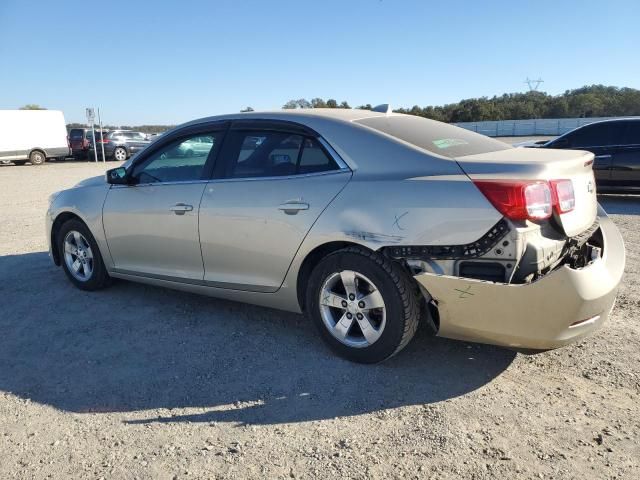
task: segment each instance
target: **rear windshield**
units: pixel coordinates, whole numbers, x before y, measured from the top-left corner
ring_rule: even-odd
[[[421,148],[439,155],[451,158],[484,153],[512,148],[507,144],[467,130],[447,124],[415,116],[391,115],[390,116],[365,118],[355,122],[392,136]]]
[[[79,129],[72,129],[69,134],[71,139],[81,139],[83,136],[83,130]]]

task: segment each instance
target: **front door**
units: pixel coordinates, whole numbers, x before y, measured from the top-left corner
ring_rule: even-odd
[[[113,185],[109,191],[103,209],[104,228],[110,252],[118,272],[161,278],[169,280],[185,280],[202,281],[204,271],[200,249],[198,225],[198,209],[207,181],[210,163],[214,161],[216,149],[221,142],[222,132],[211,131],[188,135],[158,146],[148,156],[133,164],[131,168],[132,185]],[[204,141],[208,148],[192,152],[184,147],[194,139]]]
[[[200,234],[205,273],[204,280],[208,285],[224,288],[263,292],[274,292],[281,286],[290,265],[303,239],[321,213],[351,178],[351,171],[333,158],[317,139],[297,133],[263,130],[231,130],[227,136],[222,155],[227,166],[223,179],[213,180],[208,184],[203,195],[200,211]]]

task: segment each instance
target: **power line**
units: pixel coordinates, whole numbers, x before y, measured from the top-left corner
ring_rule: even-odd
[[[540,85],[540,84],[544,82],[544,80],[540,78],[534,80],[528,77],[525,81],[529,88],[529,91],[537,91]]]

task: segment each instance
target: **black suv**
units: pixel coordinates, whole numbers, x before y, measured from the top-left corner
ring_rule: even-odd
[[[107,133],[100,139],[96,136],[98,158],[102,160],[102,149],[100,144],[104,145],[104,151],[106,160],[124,161],[148,145],[150,142],[144,133],[125,130],[116,130]],[[93,145],[90,143],[88,155],[89,159],[94,158],[93,149]]]
[[[596,122],[580,127],[542,145],[538,148],[572,149],[589,151],[595,154],[595,159],[593,167],[598,190],[602,192],[609,191],[625,192],[640,191],[640,119],[618,119]]]

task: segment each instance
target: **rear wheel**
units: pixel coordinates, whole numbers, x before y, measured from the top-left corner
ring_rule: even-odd
[[[91,291],[101,289],[109,285],[111,280],[105,268],[99,248],[93,236],[85,224],[78,220],[73,219],[64,223],[56,235],[59,255],[65,273],[71,282],[80,289]]]
[[[38,151],[37,150],[32,152],[29,156],[29,160],[32,165],[41,165],[45,163],[46,159],[44,152]]]
[[[127,158],[127,153],[124,147],[116,147],[114,151],[114,156],[115,160],[120,161],[125,161]]]
[[[306,301],[307,310],[326,343],[340,355],[350,360],[363,363],[376,363],[386,359],[403,349],[415,334],[420,316],[421,303],[417,286],[402,269],[383,256],[357,247],[351,247],[331,254],[321,260],[311,274]]]

